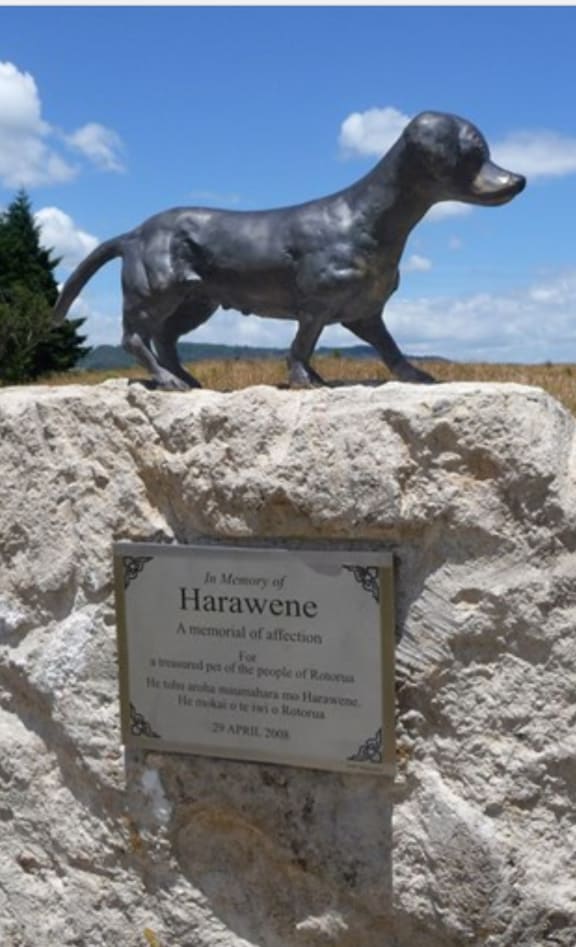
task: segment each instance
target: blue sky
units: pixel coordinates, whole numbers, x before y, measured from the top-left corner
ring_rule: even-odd
[[[62,279],[97,242],[130,229],[161,209],[187,204],[253,209],[293,204],[334,192],[365,174],[398,136],[407,120],[425,109],[453,112],[472,120],[486,136],[497,161],[528,176],[528,189],[511,203],[498,209],[440,205],[413,230],[403,258],[401,287],[386,306],[386,320],[397,341],[408,353],[493,361],[576,361],[576,55],[576,7],[229,7],[0,7],[0,207],[7,205],[21,184],[28,190],[45,241],[64,257],[57,277]],[[90,344],[119,343],[121,337],[119,263],[111,263],[88,284],[74,312],[84,315]],[[219,313],[188,340],[287,346],[296,330],[293,323],[227,313]],[[357,341],[345,329],[327,328],[318,344],[341,346]]]

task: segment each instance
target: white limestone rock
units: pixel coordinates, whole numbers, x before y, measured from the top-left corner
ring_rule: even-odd
[[[17,388],[0,390],[0,823],[0,943],[5,947],[310,947],[537,947],[576,944],[576,444],[574,418],[541,390],[515,385],[454,384],[423,387],[397,384],[302,392],[260,387],[234,393],[156,394],[118,380],[93,388]],[[399,772],[396,781],[177,755],[124,753],[120,744],[111,554],[113,540],[191,542],[199,538],[385,544],[397,556],[397,735]]]

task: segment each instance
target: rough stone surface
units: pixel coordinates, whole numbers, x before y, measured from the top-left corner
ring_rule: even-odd
[[[573,418],[541,390],[521,386],[462,384],[421,387],[396,384],[301,392],[258,388],[236,393],[161,394],[116,381],[94,388],[19,388],[0,391],[0,822],[0,943],[5,947],[405,947],[537,947],[576,944],[576,456]],[[383,544],[397,555],[397,726],[399,773],[396,781],[164,754],[124,753],[120,745],[111,551],[115,539],[192,542],[201,536],[242,541],[254,539]]]

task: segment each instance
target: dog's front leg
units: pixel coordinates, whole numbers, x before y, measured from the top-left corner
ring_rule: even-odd
[[[309,364],[314,348],[324,327],[324,323],[317,320],[308,320],[300,322],[296,336],[291,346],[287,361],[289,370],[289,381],[291,386],[296,387],[319,385],[324,385],[325,381]]]
[[[412,365],[404,356],[385,326],[380,313],[369,318],[356,321],[342,323],[345,327],[362,340],[373,346],[391,372],[401,381],[417,383],[435,383],[435,379],[428,373]]]

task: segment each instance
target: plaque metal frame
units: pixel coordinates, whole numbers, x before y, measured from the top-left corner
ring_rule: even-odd
[[[126,746],[161,752],[169,752],[220,758],[389,777],[395,774],[394,716],[395,712],[394,669],[395,616],[394,601],[394,561],[391,552],[357,550],[353,548],[303,548],[229,545],[212,543],[191,545],[121,542],[114,543],[113,552],[119,674],[120,712],[122,740]],[[376,612],[379,628],[380,718],[345,759],[330,759],[290,752],[259,748],[242,744],[224,746],[218,743],[166,739],[159,734],[156,719],[148,719],[147,708],[136,707],[132,695],[131,677],[138,662],[136,651],[139,630],[131,626],[127,593],[152,578],[149,564],[155,559],[197,561],[204,570],[221,568],[222,559],[235,561],[236,566],[246,572],[262,557],[269,563],[288,572],[295,561],[326,575],[327,569],[335,581],[345,572],[352,575],[365,594],[377,602]]]

